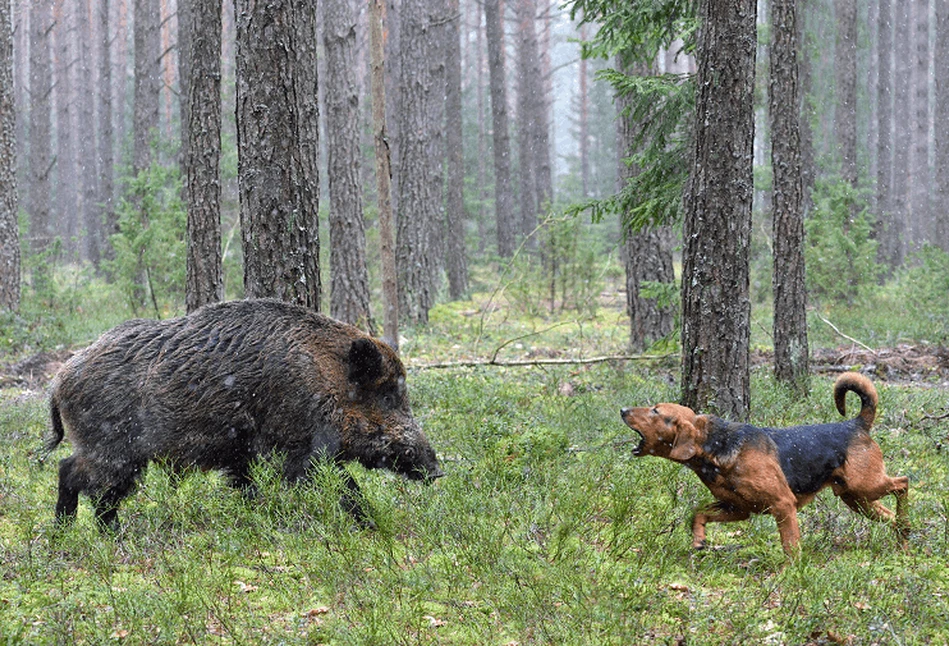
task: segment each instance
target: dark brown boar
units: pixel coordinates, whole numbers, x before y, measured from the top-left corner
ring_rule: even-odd
[[[92,498],[97,519],[104,527],[117,528],[117,509],[149,462],[157,459],[176,471],[192,468],[222,470],[238,488],[252,489],[248,470],[253,460],[277,454],[283,459],[283,475],[288,482],[305,478],[318,460],[331,460],[341,467],[348,490],[342,502],[358,519],[372,525],[359,503],[359,487],[342,465],[356,460],[368,468],[386,468],[414,479],[432,479],[442,475],[434,452],[413,416],[408,402],[404,366],[389,346],[350,326],[295,305],[263,298],[210,305],[184,317],[164,321],[132,320],[116,327],[66,362],[54,381],[51,398],[52,436],[47,446],[51,452],[67,435],[75,452],[60,462],[56,518],[67,522],[75,516],[80,492]]]

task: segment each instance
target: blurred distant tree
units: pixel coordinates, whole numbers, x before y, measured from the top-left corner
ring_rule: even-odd
[[[326,60],[323,97],[326,112],[329,200],[330,269],[331,279],[330,312],[333,317],[371,332],[374,327],[370,311],[369,277],[366,261],[366,241],[363,208],[359,137],[359,100],[356,77],[356,32],[357,12],[352,0],[334,0],[322,3],[322,29]]]
[[[932,241],[945,251],[949,253],[949,209],[945,208],[949,201],[949,138],[946,131],[949,126],[949,71],[949,0],[935,0],[936,36],[934,40],[934,68],[941,71],[935,75],[935,122],[942,131],[937,131],[934,141],[935,155],[935,195],[934,204],[942,205],[942,208],[934,208],[933,212],[935,219]]]
[[[498,254],[503,258],[511,257],[516,247],[518,230],[511,184],[511,167],[504,50],[503,5],[499,0],[485,0],[484,5],[493,133],[493,151],[495,182],[495,205]]]
[[[444,161],[445,157],[444,124],[445,67],[444,24],[447,14],[443,0],[402,0],[400,21],[401,39],[401,122],[400,172],[398,178],[397,256],[399,301],[399,311],[402,321],[414,324],[427,323],[429,310],[434,304],[441,267],[442,234],[444,222]]]
[[[458,0],[448,0],[448,17],[446,21],[446,141],[447,154],[446,175],[446,207],[447,215],[445,245],[445,263],[449,286],[449,294],[452,299],[460,299],[468,289],[467,255],[465,243],[465,226],[466,216],[463,191],[465,178],[464,171],[462,104],[462,70],[460,32],[461,17]]]
[[[17,310],[20,299],[20,257],[18,223],[18,204],[16,180],[16,125],[14,105],[13,40],[11,6],[12,0],[0,0],[0,310]]]
[[[52,127],[51,118],[51,105],[52,83],[50,37],[52,29],[52,5],[50,0],[34,0],[30,5],[29,67],[30,71],[29,89],[30,103],[29,124],[29,197],[27,205],[30,217],[29,233],[32,252],[39,253],[45,251],[52,241],[51,224],[51,198],[52,188],[51,173],[54,163],[51,146]]]

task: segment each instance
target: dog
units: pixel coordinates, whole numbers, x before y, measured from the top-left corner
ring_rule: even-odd
[[[784,552],[794,554],[799,548],[800,534],[796,512],[814,498],[820,490],[828,487],[852,509],[873,520],[892,523],[904,548],[909,530],[906,513],[908,478],[887,476],[880,447],[868,434],[875,418],[878,399],[876,389],[868,378],[858,373],[848,372],[840,375],[834,384],[833,395],[837,410],[846,416],[846,393],[852,391],[861,398],[861,410],[856,418],[841,422],[780,428],[762,428],[723,420],[713,416],[696,414],[691,408],[672,403],[661,403],[651,407],[623,408],[621,413],[623,421],[641,436],[641,441],[632,453],[637,456],[659,456],[684,465],[694,471],[715,497],[716,501],[696,509],[692,522],[692,548],[701,550],[706,544],[706,525],[710,522],[731,522],[745,520],[752,514],[769,513],[775,518]],[[878,500],[889,493],[896,496],[896,514]]]

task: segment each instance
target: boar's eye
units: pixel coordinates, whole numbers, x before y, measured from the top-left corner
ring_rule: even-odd
[[[403,454],[406,460],[411,463],[415,461],[416,455],[416,451],[415,447],[409,446],[404,449]]]

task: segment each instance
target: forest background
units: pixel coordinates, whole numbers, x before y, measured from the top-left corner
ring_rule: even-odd
[[[9,643],[674,644],[924,644],[949,642],[949,484],[946,388],[949,381],[949,235],[946,227],[949,0],[837,0],[716,2],[493,0],[290,3],[120,0],[13,0],[0,6],[0,170],[0,640]],[[432,488],[351,466],[373,509],[376,532],[358,531],[336,505],[339,474],[319,469],[313,486],[283,487],[273,463],[254,466],[260,496],[250,505],[213,473],[175,478],[155,464],[124,505],[120,536],[99,534],[85,502],[73,528],[53,526],[58,451],[45,465],[36,458],[49,427],[45,390],[55,369],[75,350],[125,318],[177,316],[209,300],[264,293],[302,302],[380,333],[401,347],[413,405],[447,472]],[[709,284],[705,270],[729,275],[709,347],[734,349],[739,363],[719,362],[736,380],[733,400],[708,402],[773,426],[838,419],[828,395],[834,374],[853,368],[872,375],[882,401],[873,432],[891,473],[910,476],[910,549],[901,551],[891,528],[857,516],[828,494],[802,510],[802,555],[786,560],[770,516],[709,528],[710,550],[691,551],[687,519],[709,494],[691,472],[667,461],[632,458],[619,407],[680,399],[686,392],[692,301],[683,286]],[[748,153],[711,157],[741,164],[738,180],[722,181],[734,168],[717,167],[703,186],[693,145],[721,136]],[[717,54],[745,95],[723,107],[702,93],[704,69]],[[804,377],[778,375],[779,343],[804,331]],[[795,246],[807,265],[793,280],[793,308],[778,303]],[[385,9],[383,41],[372,36],[378,10]],[[713,243],[704,257],[688,246],[696,237]],[[291,234],[268,241],[267,222]],[[734,10],[757,21],[728,22]],[[729,107],[728,117],[696,118]]]

